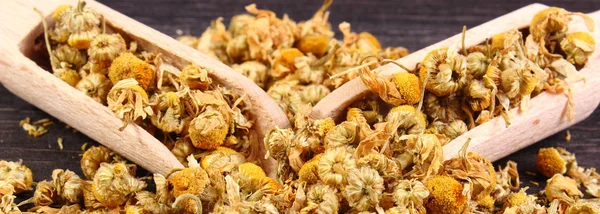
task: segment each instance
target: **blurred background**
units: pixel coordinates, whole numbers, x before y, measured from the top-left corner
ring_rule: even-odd
[[[343,21],[350,22],[353,31],[358,32],[367,31],[375,35],[383,46],[403,46],[413,52],[461,32],[463,24],[470,28],[534,2],[518,0],[492,1],[462,0],[442,1],[433,0],[413,1],[391,1],[337,0],[331,6],[329,20],[336,32],[336,38],[342,38],[336,26]],[[51,117],[45,113],[8,92],[4,87],[0,86],[0,159],[13,160],[21,160],[33,170],[35,181],[49,179],[54,168],[68,169],[81,174],[79,163],[82,145],[89,141],[92,146],[94,142],[80,133],[75,133],[57,120],[52,119],[56,124],[49,127],[49,133],[38,138],[31,137],[17,125],[24,117],[31,117],[32,121]],[[308,20],[323,2],[319,0],[306,0],[292,1],[272,0],[238,1],[230,0],[208,1],[178,0],[99,0],[104,4],[165,34],[175,37],[180,34],[198,36],[209,26],[211,20],[222,17],[227,26],[231,16],[245,12],[244,6],[255,2],[258,8],[272,10],[279,16],[287,14],[295,21]],[[564,131],[524,149],[506,158],[496,162],[496,166],[505,164],[507,160],[517,161],[523,187],[531,185],[530,194],[540,189],[528,181],[539,182],[542,187],[546,178],[525,172],[536,172],[535,159],[539,148],[554,146],[564,147],[576,155],[580,166],[587,167],[600,167],[600,147],[597,146],[600,141],[600,111],[597,110],[586,120],[569,129],[572,136],[571,143],[565,140],[566,132]],[[570,11],[589,13],[600,9],[600,0],[581,0],[559,1],[548,0],[539,3],[565,8]],[[64,150],[59,150],[56,140],[60,137],[64,138]]]

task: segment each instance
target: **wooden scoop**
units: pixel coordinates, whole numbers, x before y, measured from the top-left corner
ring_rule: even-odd
[[[531,99],[529,110],[521,113],[518,108],[510,111],[513,116],[510,120],[511,124],[507,127],[502,117],[497,117],[470,130],[452,141],[443,148],[446,159],[456,156],[463,145],[470,138],[469,150],[477,152],[493,161],[497,160],[549,136],[562,130],[586,118],[593,112],[600,102],[600,72],[594,68],[600,65],[600,38],[597,34],[599,30],[597,26],[593,35],[596,40],[596,50],[580,73],[585,77],[587,85],[581,81],[570,85],[572,87],[575,106],[575,116],[572,121],[568,121],[563,114],[567,99],[566,95],[544,92]],[[477,45],[497,34],[514,29],[519,29],[527,27],[536,13],[548,7],[540,4],[532,4],[478,26],[467,31],[465,45],[467,47]],[[338,88],[316,104],[310,116],[314,119],[320,119],[328,117],[339,119],[345,115],[345,111],[350,104],[365,96],[369,91],[360,78],[356,78]],[[409,68],[414,68],[432,50],[462,43],[462,34],[458,34],[447,39],[413,53],[395,61]],[[378,68],[379,75],[389,77],[395,73],[404,71],[393,64],[388,64]],[[600,23],[600,11],[589,15]]]
[[[43,33],[40,16],[34,11],[34,7],[39,9],[46,18],[60,5],[67,4],[75,6],[78,2],[74,0],[16,0],[12,1],[3,1],[0,11],[0,69],[0,82],[11,92],[62,121],[151,172],[165,174],[171,169],[183,167],[165,146],[142,128],[134,124],[130,124],[122,131],[117,130],[124,124],[109,109],[62,81],[27,57],[32,55],[34,41]],[[285,114],[273,100],[260,88],[250,80],[218,61],[200,53],[193,49],[171,38],[101,4],[93,1],[87,1],[87,7],[94,9],[103,16],[108,26],[135,41],[146,51],[160,53],[166,61],[180,68],[190,63],[194,63],[213,69],[209,74],[217,83],[230,88],[240,94],[245,94],[246,101],[250,106],[251,117],[256,120],[251,137],[253,141],[250,155],[261,160],[264,154],[263,136],[275,126],[286,128],[290,125]]]

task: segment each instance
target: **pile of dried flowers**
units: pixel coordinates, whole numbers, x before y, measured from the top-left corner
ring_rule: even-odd
[[[379,77],[370,71],[370,67],[390,60],[362,61],[372,55],[383,54],[379,47],[372,53],[373,37],[351,33],[347,25],[342,23],[343,43],[332,40],[325,10],[331,2],[327,1],[310,21],[296,24],[286,17],[279,19],[270,11],[258,10],[253,4],[246,9],[255,16],[241,15],[234,18],[228,32],[218,19],[198,42],[188,38],[199,49],[229,64],[242,63],[234,67],[271,91],[279,84],[288,85],[280,92],[289,92],[297,86],[334,88],[356,75],[386,104],[373,100],[360,101],[348,109],[345,121],[337,124],[330,118],[314,120],[307,117],[312,103],[305,101],[300,105],[288,105],[280,99],[303,99],[301,91],[278,95],[283,108],[290,111],[295,127],[287,129],[274,128],[264,140],[269,155],[278,161],[277,178],[271,178],[257,165],[246,161],[243,148],[229,140],[251,123],[246,117],[240,123],[239,97],[220,87],[211,85],[205,69],[194,65],[179,70],[149,52],[137,52],[134,44],[127,49],[121,36],[100,30],[100,16],[80,5],[76,8],[59,7],[53,16],[58,25],[50,32],[54,43],[48,42],[54,74],[76,87],[89,76],[99,79],[91,82],[85,91],[100,102],[106,102],[115,113],[129,123],[147,117],[167,138],[181,135],[172,146],[173,152],[186,166],[167,175],[154,174],[155,191],[147,188],[147,178],[135,178],[135,167],[103,147],[92,147],[83,154],[81,165],[86,181],[71,171],[56,169],[51,180],[37,183],[33,197],[21,203],[33,203],[32,211],[43,213],[101,213],[110,212],[145,213],[424,213],[600,213],[600,201],[582,198],[581,184],[590,196],[599,197],[599,177],[594,168],[586,169],[578,165],[574,155],[561,148],[540,149],[536,163],[539,171],[550,178],[544,191],[534,195],[526,194],[527,187],[521,188],[516,163],[510,162],[503,168],[495,169],[489,160],[474,152],[467,152],[468,141],[456,157],[445,161],[442,146],[468,129],[500,114],[509,122],[508,110],[517,106],[526,111],[528,99],[544,91],[569,94],[568,82],[580,79],[576,69],[585,63],[595,44],[588,30],[593,26],[584,15],[552,7],[535,15],[525,40],[522,31],[514,30],[495,36],[486,44],[460,49],[455,47],[433,50],[414,71],[396,73],[391,79]],[[20,213],[14,195],[33,188],[31,171],[20,163],[1,161],[0,166],[0,207],[4,213]],[[583,17],[588,29],[573,32],[569,22],[576,17]],[[301,81],[304,72],[297,64],[304,61],[308,74],[314,74],[320,81]],[[95,47],[106,47],[93,42],[104,37],[110,49],[96,52]],[[384,118],[380,111],[387,103],[393,107]],[[327,48],[317,44],[321,36],[327,36]],[[238,69],[248,61],[260,68]],[[216,123],[198,123],[198,118]],[[323,56],[325,63],[315,65]],[[350,72],[344,71],[359,66]]]

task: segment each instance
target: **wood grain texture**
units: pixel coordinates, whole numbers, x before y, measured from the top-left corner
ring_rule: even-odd
[[[464,25],[470,28],[534,2],[517,0],[501,1],[477,1],[473,0],[437,1],[433,0],[415,1],[353,1],[335,1],[332,6],[330,20],[335,26],[342,21],[350,22],[354,31],[368,31],[374,34],[384,46],[405,46],[412,52],[459,33]],[[65,168],[81,173],[78,162],[81,144],[92,141],[80,133],[73,134],[55,119],[56,124],[51,126],[48,134],[36,139],[28,136],[18,125],[18,121],[29,115],[34,120],[50,116],[8,92],[5,88],[0,87],[0,159],[15,160],[22,159],[33,171],[35,180],[49,179],[54,168]],[[223,16],[227,24],[230,16],[243,12],[243,6],[255,2],[259,7],[273,10],[279,14],[286,13],[296,20],[309,19],[322,2],[315,0],[291,1],[268,0],[246,1],[223,0],[217,1],[169,0],[146,0],[112,1],[100,1],[100,2],[167,35],[175,36],[178,29],[189,34],[198,35],[207,27],[212,19]],[[580,165],[586,167],[600,167],[600,110],[595,110],[589,118],[569,128],[573,138],[570,143],[565,142],[565,132],[558,133],[496,162],[497,165],[504,165],[507,160],[517,160],[523,184],[531,187],[529,193],[540,189],[528,183],[531,180],[541,183],[547,179],[540,175],[532,176],[525,174],[526,171],[535,172],[535,157],[540,147],[561,146],[576,154]],[[539,1],[545,5],[562,7],[572,11],[590,12],[600,9],[600,1],[590,0],[580,0],[560,1]],[[63,152],[58,150],[56,140],[59,136],[65,139]],[[338,30],[336,35],[340,38]]]

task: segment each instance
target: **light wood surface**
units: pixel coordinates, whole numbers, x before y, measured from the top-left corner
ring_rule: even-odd
[[[575,107],[575,118],[571,121],[567,121],[563,113],[567,100],[566,96],[562,94],[552,94],[548,92],[544,92],[531,100],[529,111],[519,113],[519,109],[512,109],[511,125],[507,127],[502,117],[497,117],[471,130],[455,139],[444,147],[444,154],[446,159],[454,157],[468,139],[471,139],[469,150],[479,153],[493,161],[497,160],[562,130],[588,117],[596,108],[600,101],[600,74],[593,68],[600,63],[598,51],[595,51],[586,65],[580,72],[586,76],[587,86],[580,82],[573,84]],[[538,4],[532,4],[468,30],[466,34],[465,46],[469,47],[483,42],[494,35],[513,29],[520,29],[528,26],[533,16],[548,6]],[[315,119],[330,117],[338,119],[344,116],[347,106],[366,95],[369,91],[358,77],[343,85],[331,93],[314,106],[310,116]],[[413,53],[395,61],[409,68],[413,68],[432,50],[453,45],[460,45],[462,38],[461,33]],[[392,64],[387,64],[377,69],[380,76],[389,77],[395,73],[405,71]],[[599,11],[591,14],[596,20],[600,20]],[[599,37],[597,28],[595,34],[596,41]],[[596,50],[598,50],[600,43],[596,43]]]
[[[174,168],[183,167],[163,144],[138,126],[132,124],[122,131],[117,130],[123,123],[107,107],[103,106],[60,80],[25,56],[31,48],[35,38],[42,34],[40,16],[32,9],[35,7],[48,17],[59,4],[75,5],[78,1],[70,0],[28,1],[4,1],[0,11],[0,51],[0,82],[10,91],[23,99],[73,127],[114,151],[151,172],[165,173]],[[253,142],[251,148],[251,157],[255,157],[259,163],[264,155],[262,137],[274,126],[285,128],[289,126],[289,121],[277,104],[260,88],[248,79],[227,66],[192,49],[167,36],[144,25],[97,2],[89,1],[87,7],[92,8],[104,16],[107,25],[136,41],[144,50],[160,52],[165,60],[181,68],[191,62],[213,69],[209,74],[217,83],[233,89],[237,93],[244,94],[250,107],[251,116],[256,120],[251,136]]]

